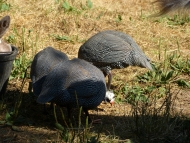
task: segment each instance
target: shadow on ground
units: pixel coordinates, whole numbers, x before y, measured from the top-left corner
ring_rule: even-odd
[[[14,121],[14,125],[20,130],[13,130],[10,126],[4,125],[0,125],[0,142],[17,142],[21,143],[34,142],[40,143],[47,142],[64,142],[60,137],[60,133],[55,127],[55,120],[53,112],[48,103],[47,108],[47,112],[44,112],[44,105],[36,103],[36,100],[34,95],[30,93],[21,93],[17,90],[18,91],[7,91],[6,97],[4,97],[4,105],[1,109],[0,120],[4,120],[7,112],[13,111],[15,103],[20,95],[22,95],[22,103],[19,109],[18,117]],[[137,129],[134,125],[138,122],[136,118],[129,116],[130,106],[126,104],[117,104],[113,107],[109,106],[108,104],[102,103],[97,109],[90,111],[90,116],[91,114],[92,119],[101,119],[101,124],[89,124],[89,132],[96,136],[100,133],[102,140],[108,139],[114,142],[126,142],[126,139],[136,138],[140,138],[138,133],[144,134],[146,139],[146,133],[143,133],[143,129],[139,126]],[[181,125],[182,121],[178,120],[178,124],[172,131],[173,135],[178,135],[179,137],[190,136],[190,124],[188,120],[185,125],[186,126]],[[85,115],[81,114],[81,120],[82,124],[81,127],[81,131],[78,130],[79,109],[73,109],[72,113],[73,117],[72,121],[73,127],[68,127],[71,129],[75,130],[75,129],[81,133],[84,129],[86,125],[85,119]],[[66,127],[65,123],[62,118],[60,111],[58,106],[56,109],[59,123]],[[64,107],[64,113],[66,120],[69,125],[66,109]],[[176,141],[180,142],[180,141],[176,136]],[[159,120],[162,120],[163,117],[159,117]],[[146,117],[149,118],[154,118],[152,117]],[[169,140],[165,142],[170,142]]]

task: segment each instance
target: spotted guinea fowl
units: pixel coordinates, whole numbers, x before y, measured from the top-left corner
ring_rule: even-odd
[[[153,3],[158,3],[160,7],[160,9],[161,9],[159,13],[155,15],[159,15],[157,16],[161,15],[177,10],[185,10],[190,9],[190,0],[157,0]]]
[[[66,107],[68,111],[68,115],[70,118],[70,111],[73,107],[82,106],[85,113],[89,118],[90,119],[89,115],[88,110],[92,109],[96,107],[105,99],[106,93],[106,86],[104,76],[102,72],[96,67],[89,63],[81,59],[74,58],[76,59],[74,59],[59,63],[46,77],[44,82],[42,85],[42,89],[36,101],[43,104],[50,101],[56,103],[56,105]],[[110,99],[110,103],[113,102],[113,99]]]
[[[50,72],[58,63],[67,61],[68,60],[69,60],[66,54],[53,48],[54,47],[46,47],[46,48],[36,54],[32,62],[31,67],[30,76],[32,81],[33,91],[36,96],[38,96],[39,95],[41,91],[42,85],[46,77],[46,75],[50,73]]]
[[[112,78],[111,70],[113,69],[117,69],[124,68],[130,66],[138,66],[146,68],[152,70],[152,66],[151,65],[150,60],[143,52],[140,48],[132,38],[132,37],[124,33],[117,31],[107,30],[98,33],[93,36],[84,43],[80,48],[78,54],[78,58],[83,59],[92,63],[103,71],[104,75],[107,76],[108,74],[108,89],[110,89],[111,82]]]

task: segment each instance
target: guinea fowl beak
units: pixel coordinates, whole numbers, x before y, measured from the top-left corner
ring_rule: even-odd
[[[113,106],[115,102],[114,103],[114,99],[113,98],[110,102],[111,106]]]

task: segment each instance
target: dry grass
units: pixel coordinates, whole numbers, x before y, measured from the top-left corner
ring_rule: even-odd
[[[29,0],[21,0],[17,1],[11,0],[6,1],[11,4],[11,9],[8,11],[0,13],[0,17],[7,15],[11,15],[11,24],[9,30],[3,38],[9,40],[9,35],[14,35],[14,40],[12,44],[18,47],[20,56],[24,52],[27,54],[29,59],[33,58],[34,54],[41,50],[45,47],[50,46],[60,50],[65,53],[71,58],[77,57],[78,50],[82,43],[96,33],[106,29],[118,30],[127,33],[132,36],[150,59],[155,62],[160,62],[164,60],[164,54],[165,50],[169,53],[179,49],[184,58],[188,57],[190,53],[190,23],[185,23],[182,25],[168,24],[169,20],[164,17],[149,17],[153,14],[157,12],[156,6],[151,3],[151,0],[115,0],[91,0],[93,4],[92,9],[82,9],[81,5],[86,6],[86,1],[84,0],[80,1],[68,0],[72,7],[76,7],[76,11],[65,12],[62,6],[63,0],[43,0],[39,1]],[[26,113],[28,118],[30,118],[35,122],[35,126],[27,126],[27,124],[21,125],[25,133],[13,133],[9,128],[4,128],[5,135],[3,139],[12,137],[15,134],[14,138],[7,142],[53,142],[60,140],[58,138],[57,131],[52,126],[52,122],[53,118],[45,115],[39,115],[40,113],[37,104],[35,108],[31,105],[28,105],[28,109],[30,114]],[[117,142],[115,136],[120,140],[124,140],[131,137],[131,133],[127,129],[129,126],[125,119],[130,109],[129,105],[118,104],[113,107],[108,107],[103,103],[99,108],[104,109],[91,112],[96,117],[103,119],[104,130],[103,130],[101,135],[103,139],[111,138],[113,142]],[[113,86],[115,90],[119,90],[128,82],[133,80],[136,75],[144,72],[147,70],[135,67],[131,67],[121,70],[113,70],[114,75]],[[10,82],[9,90],[19,89],[20,85],[20,80],[14,80]],[[182,91],[179,98],[183,101],[188,98],[189,89],[188,91]],[[69,37],[72,40],[56,40],[56,35]],[[24,92],[27,96],[28,88],[27,83],[24,88]],[[181,108],[189,107],[187,102],[183,102],[185,105]],[[98,127],[93,127],[92,132],[96,132]],[[118,22],[118,15],[121,15],[122,20]],[[42,122],[37,119],[39,116],[42,120]],[[31,30],[30,35],[29,34],[28,30]],[[161,56],[159,60],[159,52]],[[48,118],[46,122],[45,118]]]
[[[52,0],[46,1],[20,1],[8,1],[12,6],[9,12],[0,13],[3,16],[7,14],[11,16],[12,20],[10,29],[4,38],[11,34],[15,34],[13,29],[15,28],[20,36],[15,36],[16,40],[13,44],[18,47],[21,53],[23,48],[22,41],[23,41],[21,37],[24,37],[26,41],[26,52],[33,57],[33,54],[48,46],[52,46],[57,49],[59,49],[67,54],[70,58],[77,57],[77,53],[79,48],[82,43],[94,34],[100,31],[107,29],[119,30],[131,35],[149,57],[154,61],[158,61],[159,46],[161,49],[161,59],[163,59],[163,54],[164,50],[171,51],[179,48],[185,57],[189,55],[190,24],[188,22],[181,26],[169,25],[167,23],[168,21],[164,18],[151,18],[149,16],[155,13],[155,7],[150,0],[140,1],[131,0],[133,1],[121,0],[116,2],[114,1],[93,1],[93,9],[82,10],[80,6],[81,4],[85,5],[85,1],[69,1],[76,9],[81,10],[80,15],[75,12],[64,12],[62,5],[63,1],[56,2]],[[72,42],[55,40],[52,35],[67,36],[74,40]],[[126,80],[131,76],[133,77],[134,69],[132,69],[133,72],[130,72]],[[122,18],[121,22],[116,22],[119,14]],[[30,37],[28,39],[28,30],[32,30]],[[25,33],[21,34],[24,27]],[[157,20],[162,22],[154,22]],[[137,72],[142,71],[138,69]]]

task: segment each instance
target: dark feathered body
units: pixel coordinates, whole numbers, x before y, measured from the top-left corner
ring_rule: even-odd
[[[138,66],[147,68],[151,70],[152,70],[151,63],[150,65],[150,60],[143,52],[137,44],[132,38],[132,37],[124,33],[117,31],[107,30],[98,33],[93,36],[84,43],[80,48],[78,54],[78,58],[80,58],[90,62],[102,70],[105,75],[109,75],[111,73],[111,69],[117,69],[124,68],[130,66]]]
[[[100,32],[97,34],[93,36],[82,45],[79,50],[78,55],[79,58],[84,59],[90,62],[91,62],[102,70],[107,73],[108,71],[105,70],[109,70],[117,68],[122,68],[130,66],[136,66],[145,67],[151,69],[152,69],[149,58],[147,57],[132,38],[128,35],[121,32],[108,30],[106,31]]]
[[[83,60],[79,59],[75,58],[77,59],[70,60],[63,63],[60,63],[47,75],[45,80],[42,86],[42,89],[40,94],[38,97],[37,101],[40,103],[45,103],[51,101],[55,102],[58,105],[70,108],[75,107],[78,105],[88,110],[94,108],[100,104],[104,99],[106,94],[106,88],[104,76],[100,70],[91,64]]]
[[[45,79],[47,74],[49,74],[52,69],[54,69],[54,68],[58,63],[67,61],[68,59],[67,55],[51,47],[48,47],[44,49],[36,54],[34,58],[32,63],[31,68],[30,76],[32,81],[34,94],[38,96],[40,94],[41,90],[42,87],[41,87]]]
[[[154,2],[158,3],[161,9],[158,15],[162,15],[172,11],[179,10],[185,10],[190,9],[190,0],[157,0]]]

